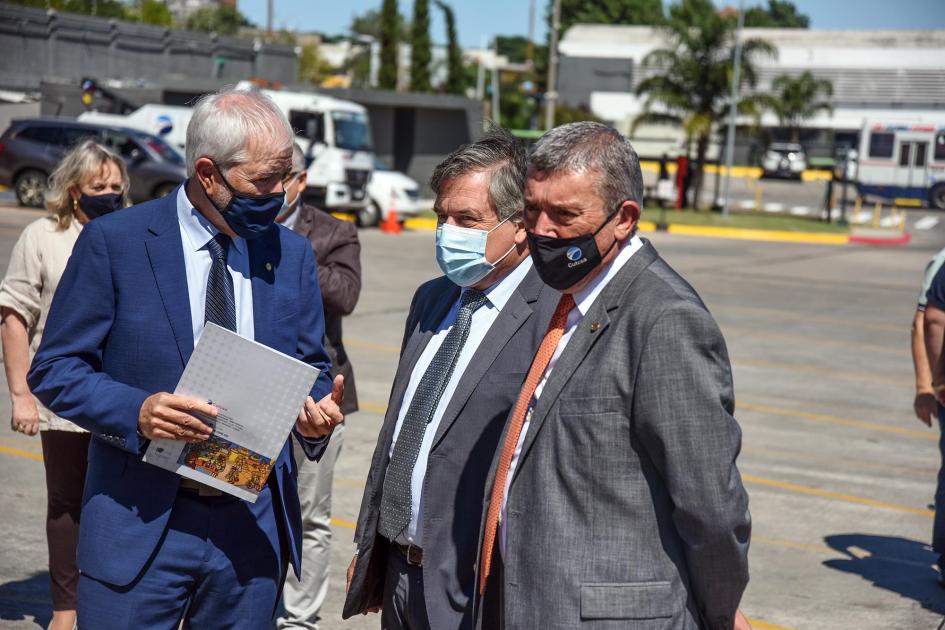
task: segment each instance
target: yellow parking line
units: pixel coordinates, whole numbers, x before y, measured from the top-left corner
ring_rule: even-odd
[[[748,622],[752,625],[753,629],[762,630],[792,630],[786,627],[767,622],[754,618],[748,617]]]
[[[380,415],[385,415],[387,410],[386,405],[368,402],[359,402],[359,409],[367,412],[376,413]]]
[[[861,497],[808,486],[775,480],[749,474],[742,474],[742,479],[747,483],[772,487],[796,493],[882,509],[924,516],[930,518],[934,516],[934,511],[928,509],[881,501],[865,497]]]
[[[817,422],[821,422],[862,429],[891,433],[933,441],[939,440],[937,434],[931,430],[923,431],[873,422],[811,412],[802,411],[749,402],[737,402],[737,408],[741,410],[753,411],[803,419]]]
[[[41,453],[38,453],[17,448],[0,446],[0,453],[29,459],[37,461],[43,461],[43,457]]]
[[[349,529],[356,529],[357,525],[356,523],[352,521],[335,518],[333,517],[331,520],[331,524],[337,526]]]

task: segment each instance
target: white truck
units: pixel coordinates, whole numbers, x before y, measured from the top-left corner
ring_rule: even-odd
[[[373,171],[374,157],[371,131],[366,108],[353,102],[313,93],[260,89],[282,109],[296,133],[298,142],[305,153],[308,170],[308,188],[305,196],[325,210],[357,214],[358,220],[370,222],[370,208],[366,190]],[[192,110],[187,107],[153,104],[147,104],[127,115],[86,112],[79,116],[80,120],[138,129],[160,136],[182,152],[185,148],[186,130]],[[258,89],[249,82],[240,82],[237,89]]]

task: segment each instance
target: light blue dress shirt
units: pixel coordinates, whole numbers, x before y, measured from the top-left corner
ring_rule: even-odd
[[[205,325],[205,308],[207,284],[212,261],[209,251],[204,247],[219,232],[192,204],[186,194],[186,186],[181,186],[177,193],[177,211],[182,240],[194,343],[198,341]],[[233,280],[237,326],[237,333],[246,338],[254,340],[254,327],[252,289],[248,248],[246,241],[240,237],[233,237],[228,248],[227,261],[228,270]]]
[[[489,300],[473,314],[467,339],[457,359],[454,371],[448,382],[425,432],[411,480],[411,519],[405,531],[395,541],[404,545],[412,544],[422,547],[422,542],[419,538],[422,531],[423,503],[423,485],[431,446],[444,413],[464,373],[476,351],[514,291],[532,267],[532,262],[529,256],[506,276],[484,292]],[[460,302],[459,296],[427,345],[413,369],[400,408],[389,455],[392,455],[405,416],[421,379],[456,320]]]

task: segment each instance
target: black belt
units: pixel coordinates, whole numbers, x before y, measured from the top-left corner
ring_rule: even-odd
[[[423,558],[423,552],[422,548],[412,545],[405,545],[395,542],[391,542],[392,547],[399,551],[400,553],[405,559],[408,565],[417,566],[422,566]]]

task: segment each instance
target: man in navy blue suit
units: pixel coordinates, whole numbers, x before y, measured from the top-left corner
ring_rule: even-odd
[[[175,629],[183,618],[193,628],[265,628],[271,619],[289,563],[300,572],[301,527],[291,444],[287,441],[257,502],[246,502],[141,461],[150,438],[205,441],[210,431],[192,412],[215,416],[217,409],[205,402],[172,394],[206,322],[216,323],[322,370],[296,421],[292,434],[311,460],[320,457],[333,427],[342,421],[343,378],[331,380],[329,359],[323,347],[324,315],[310,242],[273,223],[284,203],[283,181],[290,170],[294,133],[273,101],[254,91],[226,91],[204,97],[195,107],[187,132],[188,181],[174,193],[89,223],[80,236],[53,301],[44,337],[28,377],[33,392],[48,408],[92,432],[79,547],[78,621],[80,629]]]

